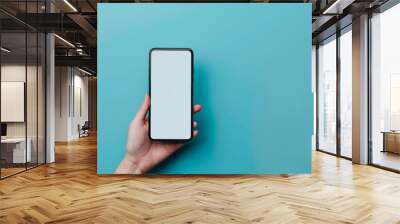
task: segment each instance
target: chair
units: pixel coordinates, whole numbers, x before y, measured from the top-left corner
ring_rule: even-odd
[[[85,122],[81,127],[78,123],[78,126],[79,138],[83,137],[87,137],[89,134],[90,124],[89,126],[89,121],[85,121]]]

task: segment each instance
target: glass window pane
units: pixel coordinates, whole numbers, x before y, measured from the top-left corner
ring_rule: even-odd
[[[28,169],[37,165],[37,160],[38,156],[37,149],[37,134],[38,130],[37,123],[37,109],[38,111],[37,105],[38,91],[37,87],[38,65],[38,36],[36,31],[28,28],[27,33],[27,63],[26,98],[26,107],[27,119],[26,123],[27,127],[27,139],[28,149],[30,146],[30,160],[27,164]],[[38,1],[28,1],[25,12],[30,13],[38,13]],[[31,18],[32,23],[38,22]]]
[[[320,45],[318,49],[318,148],[321,150],[333,153],[336,153],[336,38],[332,37],[329,41]]]
[[[316,116],[317,118],[316,109],[316,103],[317,105],[316,98],[316,64],[317,66],[316,57],[316,47],[314,44],[312,47],[312,82],[313,100],[313,109],[314,107],[313,114],[313,128],[312,145],[312,149],[315,150],[316,148],[316,138],[317,122]]]
[[[372,123],[371,127],[372,139],[372,163],[393,169],[400,170],[400,115],[399,111],[400,107],[399,103],[400,101],[400,65],[399,61],[400,55],[400,32],[398,32],[398,26],[400,19],[400,5],[397,5],[392,8],[379,14],[374,15],[371,21],[372,23],[372,66],[371,82],[372,88],[371,93],[372,97],[371,102],[372,106],[371,117]]]
[[[45,36],[43,33],[39,33],[38,38],[39,38],[38,47],[38,76],[37,80],[38,84],[38,137],[38,164],[42,164],[45,163],[45,85],[45,61],[46,57],[45,50]]]
[[[7,33],[1,33],[1,48],[7,50],[1,50],[1,107],[1,125],[2,133],[0,151],[1,149],[1,170],[2,178],[25,170],[26,161],[30,161],[30,151],[29,144],[27,151],[26,135],[25,104],[26,78],[26,36],[25,32]]]
[[[347,157],[352,158],[352,34],[351,29],[345,33],[341,35],[340,40],[340,109],[341,133],[340,131],[341,137],[341,155]]]
[[[0,60],[1,70],[1,104],[0,108],[1,114],[1,129],[2,137],[0,147],[0,177],[2,178],[25,170],[29,168],[45,162],[45,60],[46,56],[45,49],[45,35],[34,28],[26,25],[22,22],[0,11],[0,17],[3,23],[0,23],[0,34],[1,56]],[[0,1],[0,7],[13,14],[17,15],[21,15],[25,13],[41,13],[45,12],[45,0],[36,1]],[[37,22],[33,18],[27,17],[33,23]]]
[[[26,101],[27,107],[27,141],[29,145],[31,153],[30,154],[31,158],[29,163],[27,164],[28,168],[33,167],[37,165],[37,160],[38,156],[37,151],[38,150],[37,143],[37,134],[38,130],[37,121],[37,114],[38,107],[37,109],[38,88],[37,90],[38,69],[37,65],[38,61],[38,51],[37,47],[38,43],[38,37],[36,32],[28,32],[27,35],[28,40],[27,43],[28,52],[27,59],[27,83],[26,81],[27,89],[27,97]]]

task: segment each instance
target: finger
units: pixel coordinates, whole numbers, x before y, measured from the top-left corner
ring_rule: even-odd
[[[202,110],[202,106],[198,104],[194,106],[193,109],[194,113],[196,113]]]
[[[143,122],[145,131],[146,132],[150,131],[149,130],[149,122],[147,118],[144,120],[144,124]]]
[[[193,131],[193,137],[196,137],[198,134],[199,133],[198,130],[194,130],[196,131]]]
[[[150,98],[147,94],[144,99],[143,103],[140,108],[136,115],[135,120],[144,120],[146,119],[146,115],[149,109],[150,105]]]
[[[193,123],[193,128],[195,128],[199,125],[198,124],[195,120]]]

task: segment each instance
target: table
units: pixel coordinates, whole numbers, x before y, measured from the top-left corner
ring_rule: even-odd
[[[380,133],[383,133],[383,148],[382,152],[390,152],[398,154],[400,154],[400,131],[384,131]]]
[[[25,143],[25,139],[26,138],[4,138],[6,139],[1,139],[2,151],[2,158],[5,158],[6,162],[13,163],[22,163],[31,162],[31,148],[32,142],[30,138],[27,138]],[[26,150],[25,152],[25,145],[27,145]],[[26,144],[27,141],[28,144]]]

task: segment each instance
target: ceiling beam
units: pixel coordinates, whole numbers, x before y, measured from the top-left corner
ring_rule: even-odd
[[[335,17],[333,16],[319,16],[316,21],[312,24],[312,31],[313,33],[319,31],[321,27],[333,18]]]
[[[323,12],[323,14],[342,14],[344,10],[345,9],[354,2],[356,1],[354,0],[336,0],[326,8]]]
[[[92,41],[91,45],[94,46],[96,45],[97,32],[96,28],[95,28],[90,24],[86,18],[79,14],[68,14],[67,16],[72,20],[79,26],[82,28],[82,29],[89,37],[87,41],[89,41],[89,39]]]
[[[95,57],[87,56],[55,56],[55,65],[58,66],[74,66],[87,67],[94,71],[96,71],[97,64],[96,59]]]

